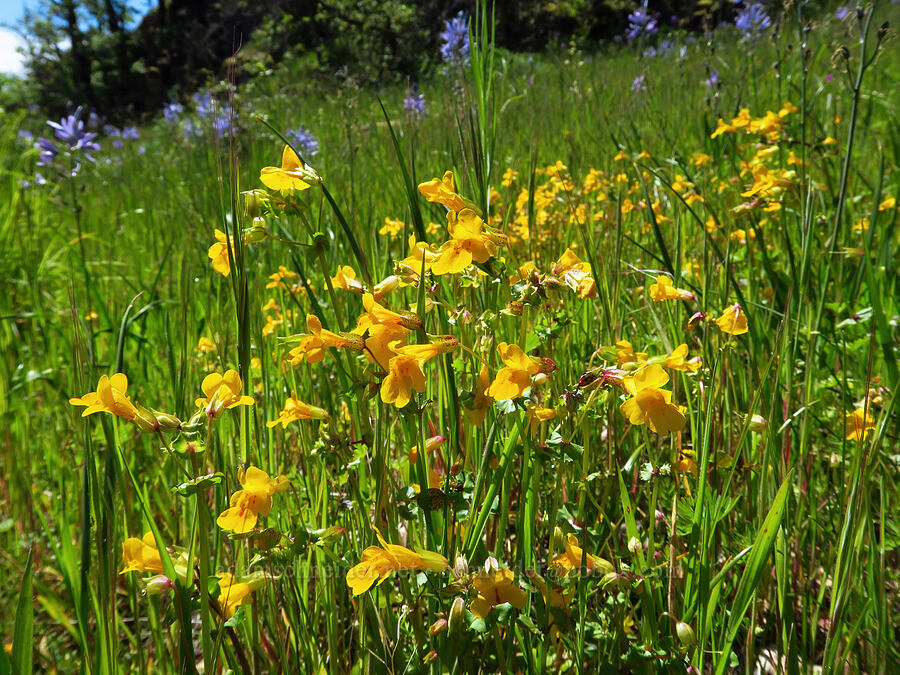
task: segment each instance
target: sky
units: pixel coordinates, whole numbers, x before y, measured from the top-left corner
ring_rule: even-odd
[[[36,10],[39,6],[39,0],[0,0],[0,73],[23,75],[22,55],[16,51],[16,47],[23,45],[23,41],[21,37],[7,27],[16,24],[23,16],[26,9]],[[140,0],[129,3],[139,17],[143,14],[154,4],[153,0]]]

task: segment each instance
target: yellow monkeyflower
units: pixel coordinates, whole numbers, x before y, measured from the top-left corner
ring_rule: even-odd
[[[116,373],[111,377],[101,376],[97,386],[97,391],[88,393],[79,398],[70,398],[69,403],[74,406],[88,406],[81,415],[84,417],[99,412],[108,412],[120,417],[133,421],[138,415],[138,409],[128,398],[126,394],[128,385],[127,376],[122,373]]]
[[[616,360],[618,365],[622,366],[627,364],[636,363],[640,364],[644,362],[648,359],[649,355],[643,352],[635,352],[631,342],[627,340],[618,340],[615,345],[617,352]]]
[[[299,274],[286,268],[286,267],[280,264],[278,271],[269,275],[269,281],[264,288],[268,289],[279,288],[288,289],[284,282],[285,279],[299,279]]]
[[[531,385],[533,376],[541,372],[548,373],[554,371],[556,367],[552,360],[530,357],[517,345],[500,342],[497,349],[505,366],[499,371],[485,394],[497,401],[510,400],[520,398]]]
[[[321,362],[325,356],[325,349],[358,346],[352,337],[346,338],[333,332],[323,329],[319,318],[312,314],[308,314],[306,319],[307,327],[310,333],[301,335],[299,345],[289,351],[291,365],[298,365],[304,361],[311,363]]]
[[[527,598],[526,594],[515,581],[513,572],[505,568],[501,568],[491,572],[478,575],[474,580],[473,585],[477,592],[477,598],[470,604],[470,610],[477,618],[484,618],[498,605],[508,603],[520,610],[524,607]]]
[[[199,407],[205,407],[207,415],[210,419],[220,417],[225,410],[241,405],[253,405],[254,399],[250,396],[241,396],[242,382],[238,372],[232,369],[227,371],[224,375],[217,373],[212,373],[206,376],[201,385],[201,389],[206,396],[196,399],[195,404]]]
[[[382,382],[380,392],[382,401],[387,404],[393,404],[399,409],[407,405],[411,397],[413,389],[419,392],[424,392],[426,388],[426,379],[422,368],[423,362],[415,356],[401,353],[391,358],[389,362],[389,372]]]
[[[655,278],[655,283],[650,286],[649,290],[652,300],[659,302],[667,300],[679,300],[692,301],[696,299],[695,294],[690,291],[673,287],[673,280],[666,276],[662,275]]]
[[[374,324],[368,330],[368,335],[364,342],[366,355],[369,360],[375,362],[381,369],[388,370],[391,359],[396,355],[396,347],[406,344],[409,331],[402,326],[389,324]]]
[[[526,415],[529,422],[529,433],[533,436],[540,426],[545,422],[558,417],[558,413],[557,409],[545,407],[532,403],[527,406]]]
[[[875,426],[874,419],[868,410],[862,407],[854,408],[852,413],[845,415],[845,438],[848,440],[862,440],[868,435]]]
[[[231,270],[230,265],[229,249],[230,239],[225,233],[218,229],[215,229],[215,234],[216,242],[209,247],[208,252],[208,257],[211,261],[214,271],[226,277],[230,275]]]
[[[272,480],[267,473],[254,466],[250,466],[245,471],[243,467],[238,469],[238,478],[242,488],[232,494],[230,501],[230,507],[221,513],[217,519],[217,523],[223,530],[232,531],[237,534],[241,534],[251,531],[256,525],[259,515],[267,516],[272,509],[272,496],[277,492],[281,492],[289,487],[289,483],[284,475]]]
[[[686,358],[689,352],[687,344],[682,343],[671,352],[666,358],[664,367],[674,370],[694,372],[698,371],[702,365],[702,361],[701,357],[697,356],[690,359]]]
[[[672,431],[678,431],[684,428],[686,419],[683,413],[684,408],[671,402],[672,392],[661,388],[669,381],[669,377],[659,364],[652,364],[639,370],[632,376],[624,377],[624,386],[632,396],[620,406],[620,410],[628,419],[630,423],[636,425],[647,424],[652,431],[662,434]]]
[[[386,217],[384,221],[385,224],[379,229],[378,234],[383,235],[394,236],[402,232],[406,226],[402,220]]]
[[[311,187],[311,183],[318,182],[317,177],[314,172],[305,168],[297,155],[287,144],[283,151],[281,167],[266,167],[261,170],[260,181],[268,188],[274,190],[305,190]]]
[[[613,571],[613,567],[610,562],[602,558],[589,554],[584,554],[583,549],[579,547],[577,537],[569,532],[566,539],[565,552],[555,557],[551,565],[557,569],[559,575],[565,577],[573,570],[581,570],[583,554],[585,559],[585,566],[589,573],[594,572],[604,575]]]
[[[362,335],[368,329],[375,325],[397,325],[409,330],[417,330],[423,327],[422,319],[413,312],[402,310],[398,312],[393,311],[379,304],[371,293],[366,293],[363,297],[363,305],[365,312],[359,318],[354,333]]]
[[[441,248],[438,259],[432,264],[431,271],[434,275],[454,274],[460,272],[474,262],[485,263],[497,252],[498,247],[491,235],[484,232],[484,222],[472,209],[465,208],[457,214],[452,211],[448,212],[448,229],[451,239],[444,243]]]
[[[237,582],[232,574],[227,572],[218,574],[219,580],[219,594],[217,598],[218,605],[226,619],[231,618],[235,613],[237,608],[247,600],[251,592],[257,588],[261,584],[265,583],[264,579],[260,579],[253,582]]]
[[[276,426],[280,423],[282,428],[286,428],[288,424],[294,421],[306,419],[316,419],[323,420],[329,417],[327,411],[303,402],[297,399],[296,395],[293,391],[291,395],[286,401],[284,407],[278,418],[274,420],[267,422],[267,427],[272,427]]]
[[[448,170],[441,179],[436,178],[418,185],[419,192],[424,195],[427,201],[442,204],[454,212],[459,212],[466,208],[466,204],[462,197],[457,194],[454,185],[454,179],[453,172]]]
[[[331,280],[332,284],[335,288],[359,294],[363,294],[365,289],[361,282],[357,279],[357,275],[354,269],[350,266],[339,266],[335,275]]]
[[[724,310],[720,317],[714,320],[722,332],[732,335],[740,335],[748,332],[748,323],[746,315],[739,304],[735,303]]]
[[[896,198],[891,195],[887,195],[879,205],[878,210],[879,212],[888,210],[893,209],[896,205]]]
[[[437,553],[425,550],[412,551],[404,546],[388,544],[378,529],[374,528],[380,546],[370,546],[363,551],[360,563],[351,568],[346,574],[346,583],[355,596],[366,592],[375,584],[379,585],[394,572],[401,570],[425,570],[435,572],[442,572],[448,568],[448,562],[445,557]]]
[[[480,369],[474,389],[472,393],[473,397],[470,406],[463,409],[469,423],[475,426],[481,426],[484,422],[487,409],[493,404],[493,398],[485,392],[491,385],[491,379],[488,367],[485,363]]]
[[[119,574],[123,574],[132,571],[163,573],[163,567],[160,554],[153,533],[148,531],[141,539],[133,537],[127,538],[123,543],[123,560],[125,567]]]
[[[557,276],[578,295],[580,299],[593,298],[597,295],[596,283],[592,275],[591,264],[581,261],[572,249],[568,248],[554,264],[551,271]]]
[[[208,338],[204,336],[199,338],[197,347],[195,349],[198,353],[203,354],[207,354],[212,353],[217,351],[216,345]]]

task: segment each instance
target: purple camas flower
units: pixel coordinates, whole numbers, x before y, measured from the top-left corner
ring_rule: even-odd
[[[68,146],[68,151],[73,154],[78,153],[91,162],[97,161],[90,153],[101,149],[100,145],[95,140],[97,133],[86,131],[84,123],[80,118],[81,108],[78,108],[75,113],[63,118],[58,122],[47,121],[48,126],[54,129],[56,138]],[[40,138],[37,145],[41,151],[39,164],[45,165],[50,163],[59,151],[48,139]],[[77,172],[79,165],[76,158],[76,167],[73,171],[73,175]]]
[[[317,155],[319,148],[319,144],[309,129],[304,126],[302,126],[297,129],[285,131],[285,135],[299,151],[304,158],[308,158]]]
[[[200,119],[205,119],[210,113],[212,111],[213,103],[212,97],[210,93],[205,91],[201,91],[196,93],[191,97],[195,104],[195,109],[197,114]]]
[[[426,103],[424,94],[418,93],[418,86],[414,85],[408,92],[403,104],[404,109],[413,120],[424,116],[426,111]]]
[[[35,148],[40,150],[39,158],[37,162],[38,166],[46,166],[52,163],[59,151],[53,143],[47,139],[40,137],[35,145]]]
[[[743,33],[742,42],[745,42],[754,39],[763,31],[767,29],[771,26],[771,20],[766,13],[764,5],[758,2],[747,2],[744,6],[738,13],[735,19],[735,26]]]
[[[174,100],[164,105],[163,110],[163,115],[166,122],[171,123],[176,122],[183,111],[183,106]]]
[[[132,140],[137,140],[139,137],[139,133],[136,127],[132,126],[130,127],[126,127],[122,132],[122,138]]]
[[[644,91],[647,89],[644,75],[640,75],[634,79],[631,85],[631,91],[635,92],[639,92]]]
[[[650,14],[646,7],[639,7],[631,12],[628,16],[629,25],[625,35],[627,41],[631,42],[642,36],[651,37],[658,32],[658,23],[656,18]]]
[[[461,11],[452,19],[446,22],[440,36],[442,42],[440,50],[441,56],[445,63],[452,66],[464,66],[468,63],[470,56],[470,43],[466,15]]]
[[[719,70],[715,69],[711,71],[705,82],[706,87],[710,88],[714,88],[718,87],[720,80]]]
[[[17,138],[24,143],[31,143],[33,139],[33,135],[30,131],[25,129],[22,129],[17,132]]]
[[[835,11],[835,15],[838,20],[842,21],[848,17],[853,11],[850,7],[846,6],[841,6]]]
[[[229,115],[224,112],[218,112],[212,120],[212,126],[218,137],[222,137],[231,129],[231,120]]]

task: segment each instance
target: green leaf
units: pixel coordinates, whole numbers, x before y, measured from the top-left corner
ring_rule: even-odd
[[[172,488],[171,491],[181,496],[187,496],[196,494],[199,490],[221,483],[224,478],[224,473],[216,472],[195,478],[181,484]]]
[[[772,551],[781,522],[790,490],[790,483],[793,472],[793,468],[787,475],[776,495],[769,512],[757,534],[736,592],[724,644],[718,647],[723,654],[729,652],[739,630],[744,616],[748,609],[766,566],[767,561]],[[722,675],[728,666],[727,658],[720,658],[717,665],[716,675]]]
[[[32,573],[33,551],[30,551],[22,578],[16,609],[12,655],[12,670],[19,675],[27,675],[33,672],[32,664],[33,654],[33,638],[34,620],[32,582]]]

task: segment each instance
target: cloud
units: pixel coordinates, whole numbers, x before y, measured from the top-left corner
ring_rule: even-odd
[[[25,43],[23,39],[17,33],[5,28],[0,28],[0,73],[23,76],[25,72],[24,70],[23,55],[17,51],[17,47],[24,47]]]

